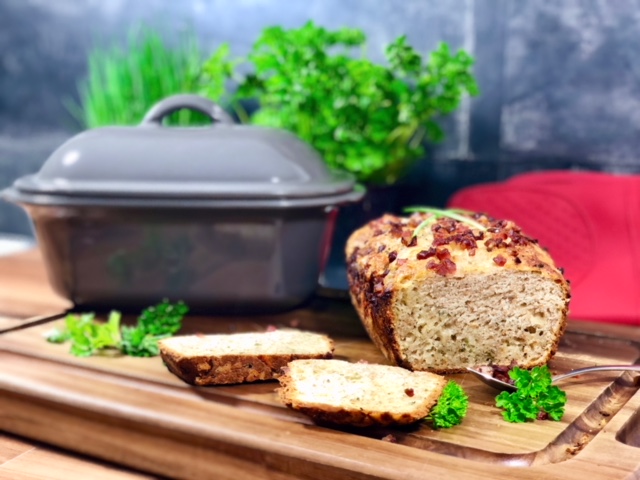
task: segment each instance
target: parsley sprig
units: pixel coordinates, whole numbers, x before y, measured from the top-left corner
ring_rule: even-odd
[[[158,340],[168,337],[178,332],[182,325],[182,319],[188,311],[188,307],[184,303],[180,302],[174,304],[164,301],[158,305],[145,309],[140,316],[136,326],[123,326],[121,330],[122,339],[121,346],[122,352],[128,355],[143,357],[155,356],[159,355]]]
[[[567,398],[566,393],[556,386],[552,385],[551,373],[546,365],[528,370],[515,367],[509,371],[509,376],[513,379],[517,390],[511,393],[505,391],[500,393],[496,398],[496,406],[503,409],[503,416],[506,421],[514,423],[523,423],[539,419],[549,418],[558,422],[564,415]]]
[[[47,341],[54,343],[63,343],[70,342],[70,353],[75,356],[86,357],[102,353],[115,352],[120,352],[127,355],[141,357],[149,357],[159,355],[158,340],[172,335],[178,332],[182,325],[182,320],[189,310],[183,302],[172,304],[164,299],[160,304],[147,308],[141,313],[135,326],[129,326],[121,325],[121,313],[117,311],[111,311],[106,322],[96,321],[94,313],[67,314],[63,328],[55,328],[45,335]]]
[[[437,403],[432,409],[430,413],[426,418],[435,429],[445,428],[449,428],[454,426],[460,424],[467,413],[469,402],[468,397],[460,385],[453,381],[449,381],[445,387]]]

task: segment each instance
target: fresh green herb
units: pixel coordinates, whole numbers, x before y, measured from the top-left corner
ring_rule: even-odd
[[[234,101],[240,117],[247,118],[238,102],[249,99],[258,100],[259,108],[248,120],[254,124],[287,129],[316,148],[331,168],[352,172],[360,182],[372,184],[390,184],[399,179],[413,162],[424,155],[423,140],[438,142],[444,138],[444,132],[436,120],[457,108],[465,94],[476,95],[479,90],[472,74],[473,58],[463,49],[453,54],[446,43],[441,44],[425,59],[401,36],[386,47],[386,65],[379,65],[367,58],[365,50],[366,36],[362,30],[347,28],[331,31],[309,22],[300,28],[286,29],[279,27],[266,28],[253,46],[246,60],[250,66],[228,60],[228,45],[223,45],[209,58],[203,69],[203,91],[212,98],[221,95],[223,82],[231,78],[239,84]]]
[[[509,375],[514,381],[517,391],[510,393],[505,391],[500,393],[496,398],[496,406],[503,409],[503,416],[506,421],[516,423],[522,423],[539,419],[549,418],[557,422],[563,417],[567,400],[566,393],[556,386],[552,385],[551,373],[546,365],[527,370],[516,367],[509,371]]]
[[[467,413],[469,402],[468,397],[460,385],[453,381],[449,381],[445,387],[437,403],[432,409],[427,419],[435,429],[444,428],[449,428],[454,426],[460,424]]]
[[[158,340],[168,337],[179,331],[182,325],[182,319],[188,311],[188,307],[184,303],[180,302],[173,304],[165,301],[158,305],[145,309],[139,317],[137,325],[132,327],[128,326],[123,326],[121,330],[122,337],[121,350],[127,355],[143,357],[154,356],[159,355]]]
[[[440,218],[450,218],[466,224],[473,228],[477,229],[481,231],[486,231],[486,227],[468,216],[470,212],[459,209],[441,209],[430,207],[408,207],[403,210],[407,213],[413,213],[417,212],[422,213],[430,213],[431,216],[422,221],[415,229],[413,235],[416,238],[422,229],[434,223]]]
[[[64,343],[70,340],[71,336],[68,329],[66,327],[64,328],[55,327],[47,333],[45,333],[45,337],[48,342],[53,343],[60,343],[58,344]]]
[[[75,314],[66,315],[64,329],[56,328],[46,335],[47,341],[54,343],[64,343],[69,341],[71,345],[70,353],[79,357],[85,357],[111,350],[115,350],[127,355],[143,357],[156,356],[159,352],[157,341],[172,335],[179,331],[182,325],[182,320],[188,311],[188,307],[182,302],[172,304],[165,300],[156,306],[145,309],[139,317],[136,326],[121,326],[121,313],[117,311],[110,312],[107,322],[98,322],[93,313]]]
[[[131,125],[138,124],[150,107],[160,100],[170,95],[180,93],[196,93],[198,78],[202,56],[192,35],[187,35],[173,46],[169,46],[160,35],[145,27],[137,27],[131,31],[126,47],[115,46],[95,48],[88,56],[88,76],[80,85],[81,106],[71,104],[67,106],[85,129],[107,125]],[[206,117],[193,111],[183,110],[169,117],[169,124],[187,125],[211,123]]]
[[[198,78],[199,90],[200,94],[218,102],[227,101],[228,84],[232,82],[239,83],[243,81],[242,77],[235,74],[236,65],[242,64],[243,60],[238,58],[230,60],[230,46],[226,42],[221,44],[215,52],[205,61],[200,70]],[[234,107],[239,118],[243,123],[249,123],[249,118],[245,110],[236,102],[231,105]]]
[[[112,311],[109,315],[107,322],[102,323],[95,321],[93,313],[77,315],[71,314],[67,315],[65,319],[65,330],[59,338],[68,338],[71,344],[71,353],[76,356],[81,357],[91,356],[99,351],[109,349],[117,349],[120,341],[120,334],[119,330],[120,326],[121,314],[116,311]]]

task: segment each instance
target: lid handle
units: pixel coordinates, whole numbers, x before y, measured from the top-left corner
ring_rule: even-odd
[[[155,104],[146,114],[140,125],[162,125],[163,118],[179,110],[186,109],[197,111],[207,116],[214,122],[218,122],[231,124],[235,123],[231,116],[222,108],[214,102],[202,96],[191,94],[178,94],[167,97]]]

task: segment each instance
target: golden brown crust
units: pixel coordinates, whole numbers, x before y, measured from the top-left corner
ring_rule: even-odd
[[[332,358],[332,353],[321,355],[263,355],[259,356],[247,355],[229,355],[216,357],[210,356],[184,357],[173,352],[161,350],[161,356],[167,367],[171,372],[189,384],[200,386],[244,383],[277,379],[282,374],[282,370],[290,361],[301,358],[327,359]]]
[[[297,407],[295,409],[308,416],[318,423],[326,423],[340,425],[349,425],[357,427],[367,427],[375,425],[379,426],[406,425],[416,422],[423,419],[429,414],[430,408],[421,409],[417,414],[402,414],[398,415],[388,412],[369,412],[357,410],[344,410],[328,411],[321,407]],[[292,408],[290,403],[288,407]]]
[[[398,354],[399,350],[394,330],[394,323],[390,320],[393,316],[391,309],[392,291],[388,291],[378,294],[373,290],[377,280],[375,273],[367,276],[365,270],[358,268],[357,259],[360,249],[356,247],[349,258],[348,263],[348,275],[350,286],[350,294],[354,305],[361,319],[365,328],[373,342],[382,350],[386,357],[398,365],[403,365],[402,359]]]
[[[274,331],[232,334],[204,335],[186,335],[167,338],[159,341],[160,356],[169,370],[187,383],[200,386],[244,383],[277,379],[283,369],[290,361],[298,359],[331,359],[336,345],[331,338],[321,334],[291,330]]]
[[[430,214],[417,213],[409,217],[386,215],[369,223],[353,233],[347,242],[346,253],[351,299],[371,339],[391,362],[407,368],[412,368],[400,351],[396,330],[394,306],[398,292],[404,287],[439,277],[458,278],[501,271],[532,272],[558,284],[565,298],[560,331],[544,360],[521,366],[528,368],[548,362],[555,353],[566,324],[570,294],[569,284],[550,256],[535,239],[526,236],[514,222],[494,219],[480,214],[469,215],[470,219],[484,226],[483,230],[449,218],[436,218]],[[439,373],[458,373],[465,369],[434,369],[429,370]],[[429,218],[431,223],[414,235],[419,225]]]

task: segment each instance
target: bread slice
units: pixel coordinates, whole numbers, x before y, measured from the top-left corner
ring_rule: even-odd
[[[555,352],[565,328],[570,294],[568,283],[547,252],[533,239],[527,236],[512,221],[498,220],[479,214],[468,216],[476,225],[448,218],[437,218],[430,214],[416,214],[408,218],[386,215],[366,225],[352,234],[346,245],[351,299],[370,337],[390,361],[405,368],[443,373],[463,372],[469,366],[514,364],[526,368],[546,364]],[[417,228],[425,220],[431,223],[424,228]]]
[[[292,360],[300,358],[314,358],[323,359],[332,357],[334,346],[333,341],[325,335],[304,331],[287,329],[253,333],[175,336],[159,341],[160,354],[169,370],[186,382],[197,386],[242,383],[276,379],[282,372],[282,368]]]
[[[341,360],[296,360],[289,363],[279,381],[281,386],[278,390],[279,399],[289,407],[302,412],[320,422],[358,426],[410,424],[426,417],[437,402],[447,382],[445,378],[428,372],[414,372],[395,366],[361,363],[351,363]]]

